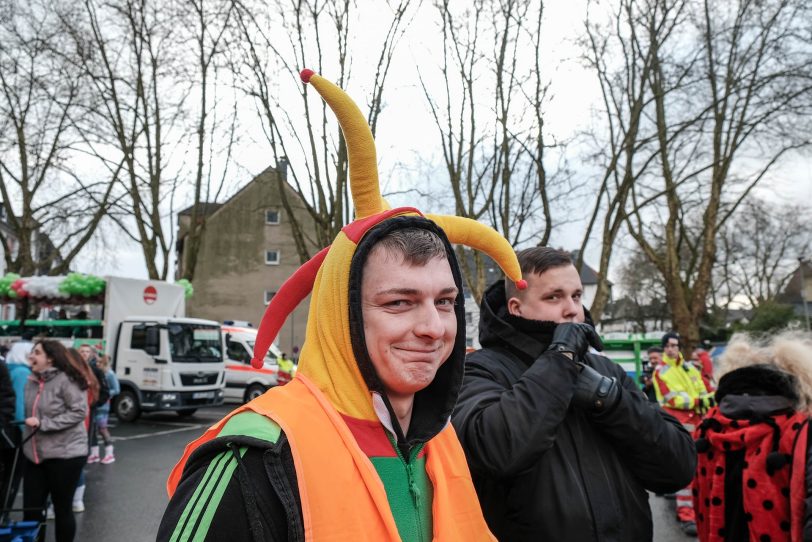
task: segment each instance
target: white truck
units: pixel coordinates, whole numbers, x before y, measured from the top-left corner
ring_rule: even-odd
[[[219,323],[212,321],[185,317],[185,292],[182,286],[164,282],[114,277],[107,277],[103,323],[105,351],[111,358],[113,367],[121,385],[121,392],[113,401],[113,410],[120,420],[126,422],[134,421],[143,412],[174,410],[183,416],[192,414],[200,407],[223,404],[225,382],[224,345]]]
[[[247,402],[259,396],[269,388],[277,385],[278,367],[277,361],[281,354],[277,346],[272,344],[267,354],[262,368],[256,369],[252,367],[251,363],[258,330],[250,327],[224,324],[222,330],[226,346],[226,373],[225,396],[226,400],[236,400],[242,402]]]

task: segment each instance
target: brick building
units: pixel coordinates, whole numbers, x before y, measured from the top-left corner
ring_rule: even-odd
[[[279,166],[265,169],[223,204],[206,203],[201,207],[206,219],[206,228],[203,235],[193,280],[194,294],[187,304],[187,315],[219,321],[230,320],[251,322],[257,328],[268,303],[281,285],[301,264],[296,248],[289,219],[280,199],[280,186],[287,191],[287,197],[299,223],[312,226],[312,221],[300,197],[286,182],[286,163],[282,162]],[[309,296],[291,315],[281,330],[276,342],[282,350],[290,355],[303,345],[309,302]],[[179,212],[176,250],[177,262],[176,278],[183,277],[184,248],[191,220],[192,208]]]

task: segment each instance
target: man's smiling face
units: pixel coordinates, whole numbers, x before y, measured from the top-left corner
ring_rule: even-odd
[[[457,320],[454,308],[458,292],[448,260],[444,258],[432,258],[424,265],[411,265],[405,262],[402,255],[378,247],[373,249],[364,265],[361,292],[362,309],[366,345],[372,363],[390,398],[411,396],[428,386],[433,380],[439,367],[447,360],[454,346],[457,330]]]

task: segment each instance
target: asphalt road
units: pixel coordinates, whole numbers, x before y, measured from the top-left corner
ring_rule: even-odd
[[[93,464],[86,467],[87,487],[85,498],[86,511],[77,515],[77,542],[153,542],[167,501],[165,482],[169,472],[182,453],[184,446],[235,406],[230,405],[213,409],[202,409],[190,418],[181,418],[173,413],[148,415],[133,424],[120,424],[112,428],[115,444],[116,462],[110,465]],[[674,502],[651,495],[650,501],[654,524],[654,542],[681,542],[695,539],[683,535],[677,526],[674,516]],[[53,542],[53,522],[49,520],[47,542]]]

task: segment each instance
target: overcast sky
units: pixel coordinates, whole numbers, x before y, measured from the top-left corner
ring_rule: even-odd
[[[399,48],[385,91],[385,107],[379,123],[377,145],[383,190],[404,190],[435,168],[438,186],[445,186],[437,130],[430,116],[417,76],[418,65],[424,75],[435,71],[440,43],[436,14],[430,4],[423,4]],[[552,133],[564,139],[589,126],[592,106],[599,97],[599,89],[593,75],[582,67],[578,60],[579,50],[571,39],[581,32],[584,15],[584,1],[573,2],[549,2],[546,11],[546,66],[553,80],[553,98],[545,113],[545,122]],[[74,265],[75,270],[102,275],[108,274],[134,277],[147,277],[140,247],[109,228],[98,241],[88,246]],[[795,155],[782,170],[776,170],[757,192],[771,200],[812,203],[812,158]],[[258,125],[245,122],[243,137],[236,159],[237,165],[229,184],[231,194],[269,166],[267,145]],[[571,221],[555,229],[551,244],[570,249],[577,248],[582,238],[585,218],[593,202],[585,201],[578,208]],[[366,65],[374,66],[377,59],[377,33],[354,32],[355,48],[353,70],[360,70]],[[386,24],[374,25],[375,12],[364,14],[367,19],[355,28],[381,28]],[[389,198],[392,206],[414,203],[410,196],[395,195]],[[587,262],[597,265],[598,243],[592,243],[587,252]],[[420,163],[421,170],[417,172],[401,166]],[[615,269],[622,261],[622,250],[613,262]],[[175,208],[184,208],[182,195]],[[249,112],[252,106],[246,97],[245,109]],[[371,56],[367,59],[357,51],[364,51]],[[324,77],[331,78],[329,71],[325,69]],[[426,208],[427,212],[441,210]]]

